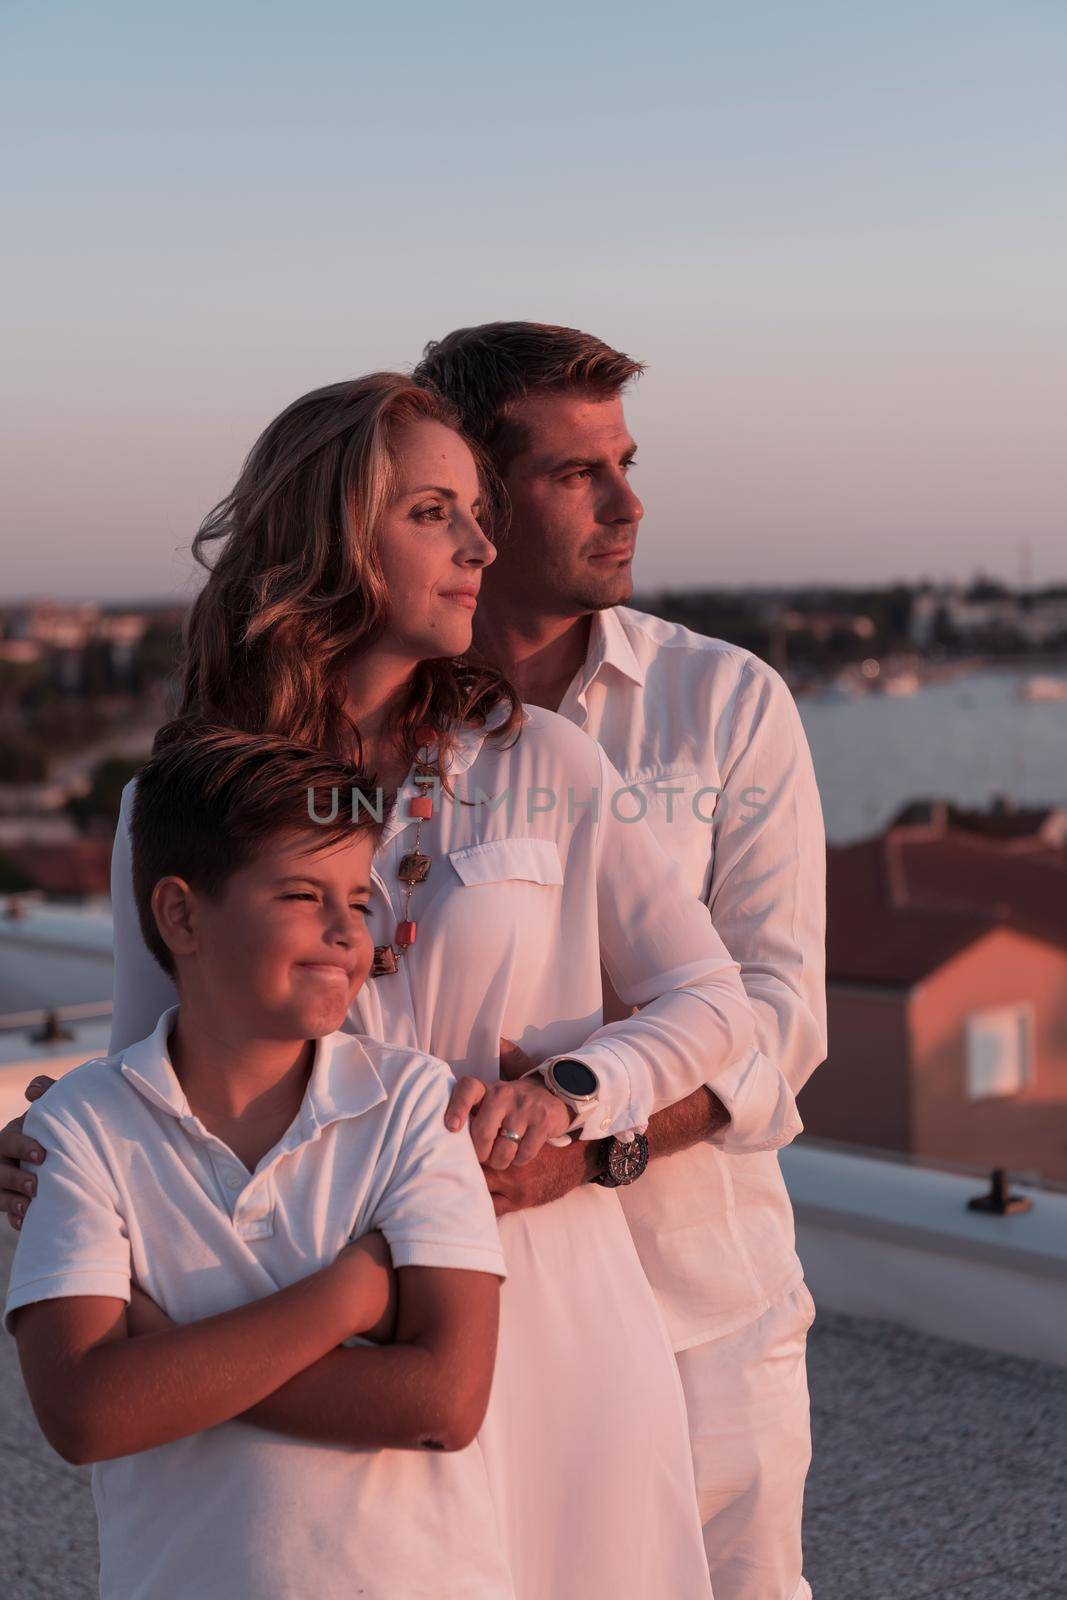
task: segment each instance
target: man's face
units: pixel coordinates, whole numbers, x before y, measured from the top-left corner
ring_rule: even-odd
[[[485,580],[490,592],[550,614],[571,616],[624,603],[632,594],[632,558],[643,507],[628,481],[637,448],[627,428],[620,399],[595,400],[577,394],[531,396],[516,408],[512,417],[526,432],[528,443],[503,474],[512,509],[511,528],[498,547],[498,560]]]

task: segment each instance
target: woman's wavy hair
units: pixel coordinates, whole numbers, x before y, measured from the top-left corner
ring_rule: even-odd
[[[449,402],[396,373],[382,372],[314,390],[285,409],[256,440],[231,493],[209,513],[192,544],[193,556],[209,573],[186,624],[177,716],[156,734],[156,750],[181,737],[188,726],[207,723],[279,735],[347,757],[364,758],[358,729],[344,709],[347,659],[380,638],[387,621],[389,597],[378,553],[377,531],[383,511],[397,492],[397,434],[410,423],[429,418],[459,432],[457,414]],[[443,773],[459,724],[482,724],[491,708],[504,701],[511,709],[492,736],[517,735],[523,719],[518,695],[506,678],[472,649],[462,657],[425,660],[415,670],[408,700],[393,729],[402,746],[415,750],[414,729],[428,721],[440,731],[438,763]],[[480,447],[472,444],[495,529],[499,527],[500,489]]]

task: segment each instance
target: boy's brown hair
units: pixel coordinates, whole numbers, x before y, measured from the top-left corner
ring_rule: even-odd
[[[379,792],[375,777],[360,768],[318,748],[270,735],[251,735],[232,728],[200,727],[161,748],[137,774],[130,824],[134,898],[145,943],[163,970],[174,976],[174,960],[158,930],[150,901],[158,880],[174,874],[211,899],[218,899],[231,875],[250,863],[274,834],[291,830],[307,832],[309,851],[351,841],[357,833],[379,837],[394,796]],[[363,796],[353,805],[352,790]]]
[[[485,448],[496,470],[502,474],[528,444],[527,432],[512,412],[520,401],[535,394],[573,392],[601,399],[613,398],[645,369],[643,364],[579,329],[529,322],[496,322],[454,331],[425,347],[423,358],[412,374],[414,381],[441,394],[458,412],[463,431]]]

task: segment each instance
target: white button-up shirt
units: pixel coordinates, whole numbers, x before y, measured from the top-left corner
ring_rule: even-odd
[[[447,1133],[442,1122],[452,1080],[445,1064],[424,1054],[339,1032],[319,1040],[304,1101],[292,1126],[252,1172],[191,1111],[169,1061],[168,1036],[177,1011],[161,1016],[153,1034],[123,1052],[76,1068],[27,1113],[26,1129],[49,1149],[16,1249],[5,1312],[48,1298],[79,1296],[129,1298],[131,1275],[178,1323],[201,1319],[272,1293],[334,1259],[350,1237],[380,1228],[396,1263],[505,1273],[493,1207],[469,1140]],[[320,1597],[437,1595],[472,1600],[510,1600],[513,1590],[501,1550],[482,1457],[477,1445],[453,1454],[357,1450],[311,1444],[234,1421],[145,1452],[93,1466],[93,1488],[100,1519],[102,1596]]]
[[[462,731],[449,771],[456,802],[439,795],[432,825],[423,824],[422,846],[437,862],[410,902],[421,931],[397,973],[368,983],[353,1005],[361,1026],[374,1035],[434,1049],[460,1074],[497,1079],[500,1036],[512,1039],[538,1064],[568,1054],[593,1066],[601,1083],[597,1101],[576,1120],[585,1139],[627,1133],[701,1083],[710,1059],[727,1072],[738,1042],[750,1043],[755,1026],[736,967],[703,907],[686,895],[681,870],[662,854],[649,827],[628,815],[622,781],[596,743],[550,711],[526,706],[526,724],[516,744],[502,749],[479,728]],[[411,847],[415,824],[406,815],[406,797],[419,791],[409,779],[374,860],[375,885],[386,903],[374,912],[375,937],[389,937],[403,907],[399,860]],[[601,960],[637,1014],[601,1026]]]
[[[731,1111],[731,1122],[707,1142],[651,1164],[639,1182],[619,1192],[643,1263],[660,1301],[677,1349],[688,1348],[749,1323],[800,1281],[791,1209],[775,1153],[802,1129],[794,1097],[826,1053],[825,952],[825,844],[821,808],[807,742],[792,697],[780,676],[750,652],[624,606],[593,614],[587,658],[558,710],[598,740],[631,791],[632,809],[644,815],[664,849],[682,869],[687,893],[709,905],[716,927],[737,962],[756,1017],[756,1040],[724,1070],[710,1063],[706,1081]],[[620,1010],[608,987],[607,1015]]]

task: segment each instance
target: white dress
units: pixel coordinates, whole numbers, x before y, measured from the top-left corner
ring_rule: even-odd
[[[621,781],[597,744],[563,718],[532,706],[518,743],[504,750],[481,730],[464,730],[448,768],[457,803],[439,796],[433,819],[422,824],[421,849],[432,858],[429,878],[413,890],[410,912],[419,934],[396,973],[370,980],[352,1006],[353,1029],[443,1057],[457,1074],[497,1079],[500,1036],[514,1040],[537,1063],[570,1052],[596,1066],[602,1093],[588,1137],[642,1125],[652,1111],[682,1098],[746,1048],[754,1025],[738,973],[702,905],[673,881],[680,875],[644,823],[627,821]],[[518,1600],[583,1600],[590,1595],[628,1594],[636,1600],[709,1600],[710,1592],[681,1387],[669,1340],[615,1192],[588,1184],[550,1205],[504,1216],[499,1220],[508,1268],[493,1396],[480,1438]],[[173,992],[143,947],[132,906],[126,828],[120,824],[113,868],[116,951],[114,1051],[152,1029],[144,1007],[173,1003]],[[390,941],[404,908],[398,862],[415,837],[405,800],[419,791],[409,776],[374,860],[370,929],[376,945]],[[601,1027],[602,961],[620,998],[642,1011]],[[587,803],[599,791],[598,815]]]

